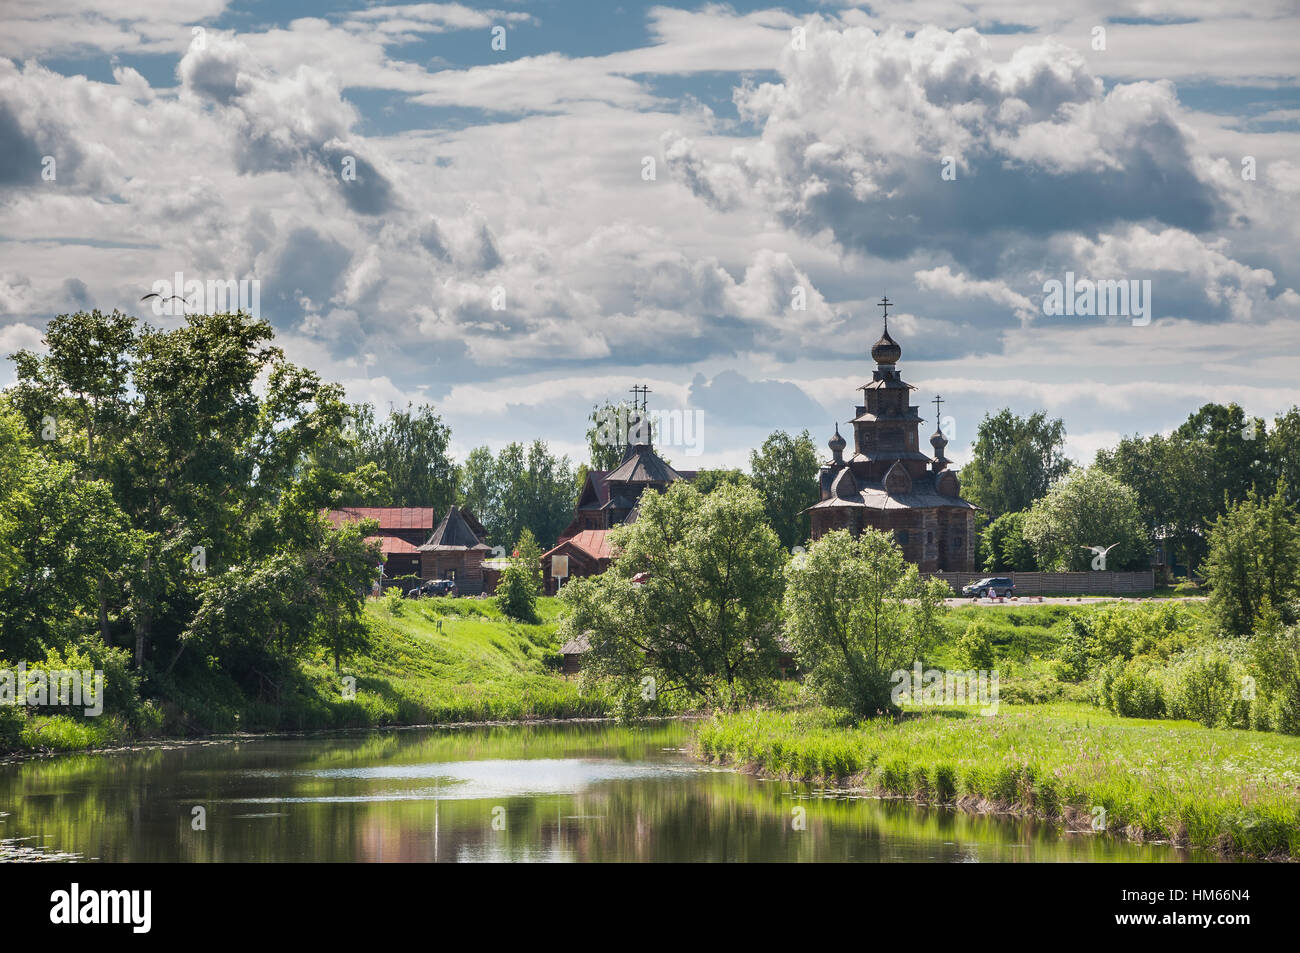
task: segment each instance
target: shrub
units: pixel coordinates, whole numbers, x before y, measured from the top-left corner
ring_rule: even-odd
[[[1101,678],[1106,708],[1122,717],[1149,718],[1161,718],[1167,714],[1163,687],[1158,671],[1154,671],[1148,663],[1137,661],[1123,662],[1105,669]]]
[[[1237,713],[1236,703],[1240,697],[1240,684],[1231,661],[1225,654],[1215,651],[1193,654],[1173,669],[1174,687],[1179,709],[1183,714],[1207,727],[1227,726],[1232,724]]]
[[[1256,673],[1260,695],[1252,711],[1252,724],[1288,734],[1300,734],[1300,626],[1283,627],[1276,612],[1265,612],[1257,625],[1257,635],[1251,640],[1249,655],[1252,671]]]
[[[535,624],[540,621],[536,608],[536,590],[535,573],[520,560],[514,560],[502,573],[497,585],[495,598],[500,611],[507,617],[524,623]]]
[[[957,643],[956,650],[959,661],[967,667],[979,670],[990,670],[995,666],[996,656],[992,642],[990,626],[982,620],[975,620],[969,624]]]

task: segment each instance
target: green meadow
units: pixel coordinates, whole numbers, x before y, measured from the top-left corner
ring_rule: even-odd
[[[0,749],[60,751],[110,746],[150,737],[185,737],[215,733],[358,728],[439,723],[603,716],[609,707],[603,695],[582,692],[576,680],[560,676],[555,620],[560,607],[554,598],[538,599],[539,624],[520,624],[502,616],[493,599],[429,598],[417,600],[368,600],[365,611],[371,644],[335,673],[332,661],[321,651],[281,674],[272,698],[251,699],[215,665],[199,677],[180,681],[157,677],[160,701],[135,703],[131,711],[87,719],[60,714],[30,714],[7,709],[8,723],[0,733]]]
[[[1057,703],[1028,706],[1002,705],[996,715],[982,716],[972,708],[925,714],[909,712],[897,721],[880,719],[847,726],[826,710],[752,711],[720,715],[699,726],[695,749],[700,757],[781,777],[834,780],[881,794],[962,807],[969,810],[1022,813],[1057,820],[1074,829],[1092,829],[1094,818],[1104,818],[1105,831],[1139,840],[1156,840],[1256,857],[1300,857],[1300,737],[1229,729],[1208,729],[1194,723],[1121,718],[1084,704]]]

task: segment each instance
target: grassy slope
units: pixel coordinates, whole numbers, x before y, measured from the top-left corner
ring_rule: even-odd
[[[597,715],[605,711],[602,699],[580,693],[574,681],[564,679],[545,661],[559,650],[554,623],[559,607],[554,599],[539,599],[540,625],[522,625],[504,618],[491,600],[447,599],[435,598],[401,602],[399,615],[393,615],[382,601],[371,602],[366,609],[374,638],[372,649],[343,667],[343,674],[357,677],[357,699],[353,706],[367,712],[362,724],[405,724],[453,721],[473,721]],[[331,664],[323,660],[306,665],[306,674],[326,695],[338,683]]]
[[[772,775],[848,780],[883,793],[975,808],[989,806],[1066,820],[1087,829],[1096,807],[1105,807],[1108,831],[1260,856],[1300,856],[1300,738],[1255,732],[1206,729],[1189,722],[1126,720],[1084,705],[1060,704],[1017,707],[1005,705],[991,718],[965,711],[910,716],[897,723],[880,721],[847,728],[822,709],[787,712],[753,711],[720,717],[702,725],[697,740],[697,752],[707,759],[753,766]]]
[[[382,600],[369,601],[365,610],[373,641],[366,653],[344,663],[341,674],[356,677],[356,699],[342,698],[343,683],[324,653],[305,661],[278,704],[248,700],[220,670],[210,670],[200,678],[166,684],[158,731],[131,730],[118,716],[84,719],[61,715],[28,717],[0,732],[0,750],[70,750],[109,746],[152,735],[176,736],[235,731],[299,730],[449,722],[572,717],[605,714],[605,698],[579,692],[576,681],[563,679],[547,661],[559,650],[554,626],[559,610],[557,599],[539,598],[540,625],[522,625],[503,618],[492,600],[434,599],[403,601],[396,616]],[[0,710],[0,716],[20,717],[22,713]]]

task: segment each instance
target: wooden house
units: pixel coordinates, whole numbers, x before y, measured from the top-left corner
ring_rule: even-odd
[[[483,561],[490,548],[480,534],[483,528],[472,515],[452,505],[443,519],[418,549],[421,579],[453,579],[460,595],[478,595],[484,591]]]
[[[379,542],[383,561],[383,585],[391,585],[398,576],[420,576],[420,556],[418,547],[427,540],[435,526],[436,510],[426,507],[352,507],[327,511],[326,515],[336,528],[346,523],[372,519],[379,523],[378,532],[366,539]]]

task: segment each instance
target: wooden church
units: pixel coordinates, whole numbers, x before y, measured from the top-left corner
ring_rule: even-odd
[[[864,397],[852,420],[853,450],[847,454],[847,442],[837,427],[828,445],[832,456],[819,470],[820,501],[809,508],[812,540],[836,529],[848,529],[856,535],[866,526],[893,533],[906,558],[925,572],[973,572],[975,559],[974,505],[960,497],[960,483],[944,454],[948,442],[936,420],[936,432],[928,439],[933,455],[920,449],[919,429],[924,420],[909,400],[913,386],[902,380],[896,367],[902,348],[889,336],[887,320],[888,299],[884,299],[884,333],[870,350],[876,365],[871,380],[859,387]]]
[[[643,493],[650,489],[661,491],[675,481],[696,479],[697,471],[677,471],[654,451],[652,429],[646,414],[646,388],[636,388],[642,399],[639,406],[634,402],[633,410],[641,414],[628,422],[623,457],[618,467],[610,471],[589,471],[571,522],[560,535],[557,545],[542,555],[546,594],[553,595],[558,584],[552,574],[553,556],[567,557],[569,578],[594,575],[604,572],[613,557],[606,534],[615,526],[633,523],[639,514],[638,503]]]

